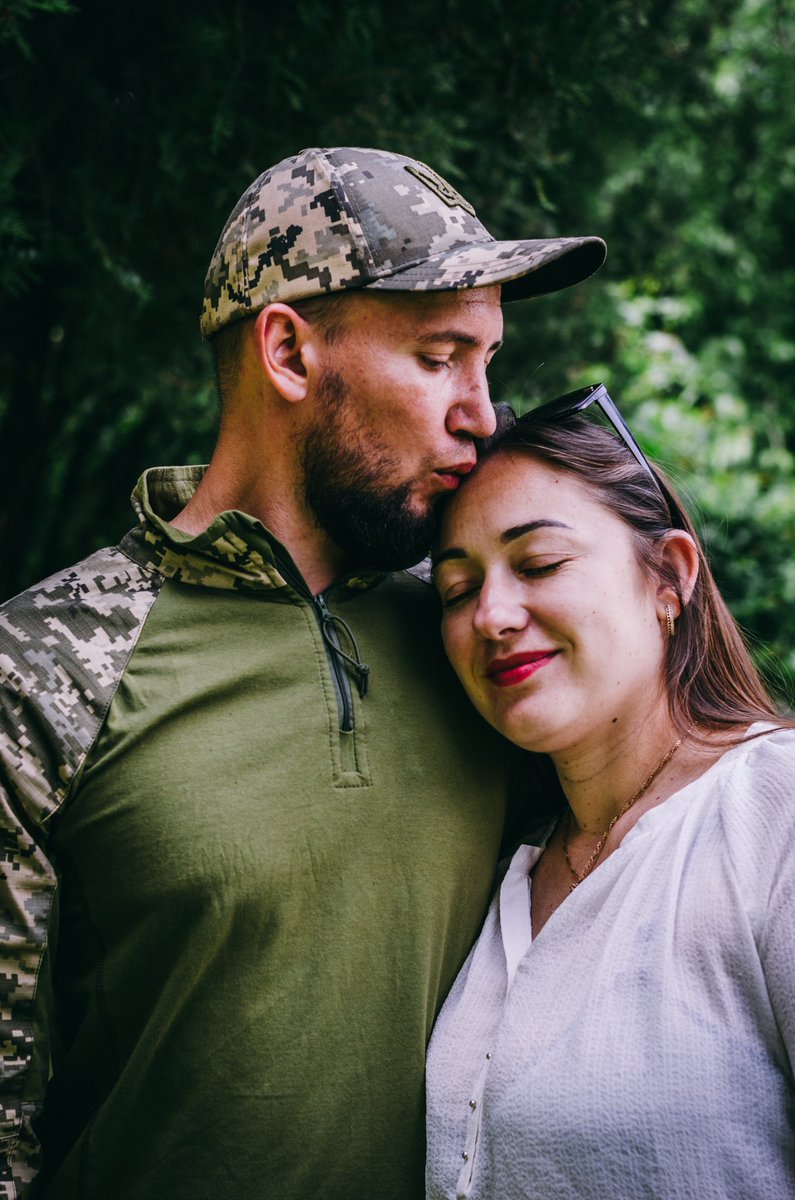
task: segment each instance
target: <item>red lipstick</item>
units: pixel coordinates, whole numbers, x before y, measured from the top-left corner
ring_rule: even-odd
[[[520,683],[529,678],[550,661],[559,652],[555,650],[540,651],[521,653],[493,660],[486,669],[486,674],[491,683],[499,687],[509,687]]]

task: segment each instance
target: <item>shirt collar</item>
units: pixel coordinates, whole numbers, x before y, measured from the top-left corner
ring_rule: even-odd
[[[123,540],[122,549],[138,562],[182,583],[227,590],[277,591],[291,588],[285,574],[300,581],[300,575],[287,550],[257,518],[238,510],[221,512],[202,533],[194,535],[179,530],[169,523],[187,503],[204,475],[205,466],[152,467],[141,475],[130,499],[139,521]],[[358,569],[332,584],[335,593],[356,593],[373,588],[385,578],[384,570]]]

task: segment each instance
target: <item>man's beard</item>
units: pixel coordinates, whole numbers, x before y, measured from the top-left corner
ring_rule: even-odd
[[[432,511],[420,516],[411,510],[411,482],[391,486],[383,481],[398,470],[400,464],[374,441],[367,446],[366,430],[353,427],[346,417],[345,403],[351,391],[339,373],[327,370],[320,381],[318,391],[318,419],[305,438],[302,457],[304,476],[305,500],[317,523],[357,566],[398,569],[415,564],[426,555],[433,539],[435,523]]]

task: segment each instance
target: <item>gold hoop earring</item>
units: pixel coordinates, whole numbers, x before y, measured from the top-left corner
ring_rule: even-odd
[[[665,604],[664,609],[665,619],[668,636],[669,638],[673,638],[675,634],[675,623],[672,606],[668,604]]]

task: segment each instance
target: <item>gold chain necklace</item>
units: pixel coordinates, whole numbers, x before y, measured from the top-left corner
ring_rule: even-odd
[[[571,825],[572,811],[569,806],[566,814],[562,842],[563,853],[574,881],[570,884],[569,891],[573,891],[591,872],[597,863],[611,831],[618,821],[644,794],[659,775],[681,745],[683,738],[680,736],[659,762],[637,790],[611,820],[600,836],[596,846],[582,871],[578,872],[571,861],[568,844]]]

